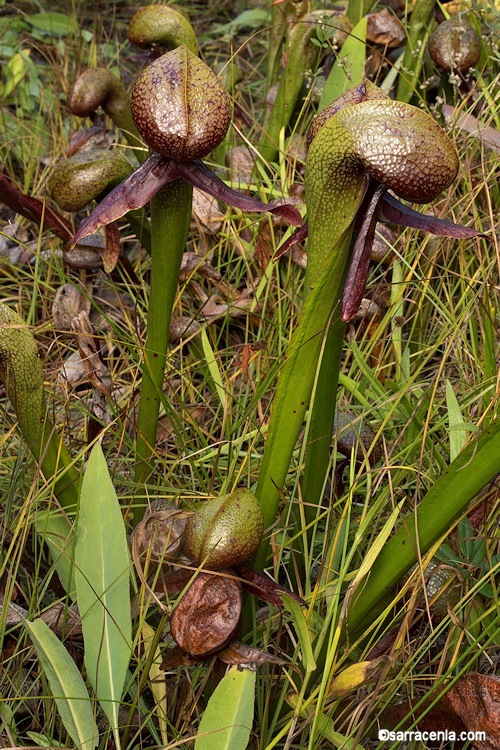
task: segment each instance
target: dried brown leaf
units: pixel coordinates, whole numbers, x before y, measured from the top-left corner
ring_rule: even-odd
[[[469,732],[484,733],[486,739],[476,739],[473,743],[476,750],[500,750],[500,677],[471,672],[462,676],[449,690],[446,697],[453,709],[466,726]]]
[[[404,28],[400,21],[386,8],[381,11],[376,13],[369,14],[367,18],[367,41],[392,48],[397,47],[405,41],[406,37]]]
[[[449,123],[454,123],[460,129],[472,135],[476,135],[484,144],[497,153],[500,153],[500,132],[491,126],[484,126],[477,118],[470,114],[461,114],[457,108],[451,105],[443,105],[442,110],[445,120]]]
[[[268,663],[283,666],[288,663],[284,660],[276,657],[263,650],[246,645],[234,639],[232,639],[222,650],[217,653],[217,657],[226,664],[231,665],[251,665],[255,667]]]

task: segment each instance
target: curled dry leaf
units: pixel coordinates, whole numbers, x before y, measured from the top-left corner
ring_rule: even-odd
[[[201,324],[195,319],[185,316],[176,316],[171,319],[170,326],[169,337],[170,343],[174,344],[184,339],[190,338],[198,333],[201,329]]]
[[[206,404],[185,404],[185,419],[184,426],[186,430],[189,424],[199,426],[203,429],[206,429],[207,425],[212,421],[213,415],[210,407]],[[173,439],[176,440],[177,431],[178,427],[173,422],[171,418],[167,415],[161,415],[159,419],[157,434],[157,444]]]
[[[207,321],[212,322],[219,318],[228,316],[231,318],[241,317],[246,315],[251,307],[254,307],[253,312],[258,312],[259,308],[255,308],[254,297],[252,288],[245,288],[233,293],[229,302],[224,301],[219,294],[208,295],[198,282],[191,280],[190,287],[194,294],[201,304],[200,313]]]
[[[500,750],[500,677],[471,672],[462,676],[449,690],[446,697],[455,712],[464,723],[469,732],[484,733],[485,739],[476,739],[473,744],[477,750]]]
[[[69,253],[67,244],[63,249],[63,259],[65,264],[73,268],[86,269],[99,269],[103,267],[104,239],[101,235],[94,234],[87,237],[76,245]]]
[[[193,666],[200,659],[193,659],[186,655],[178,645],[169,649],[164,653],[164,657],[160,667],[161,671],[169,671],[177,669],[182,666],[187,666],[185,667]]]
[[[73,607],[68,608],[64,602],[57,602],[41,613],[40,617],[56,635],[78,637],[82,635],[81,620],[77,608]],[[6,626],[10,628],[22,624],[28,617],[28,611],[16,604],[8,601],[8,609],[6,619]],[[0,610],[6,603],[3,596],[0,596]]]
[[[185,252],[182,258],[179,279],[180,283],[188,281],[195,273],[200,275],[204,278],[212,283],[223,294],[229,296],[233,296],[237,293],[229,282],[208,262],[197,253],[189,252]]]
[[[500,153],[500,132],[491,126],[485,126],[475,117],[471,114],[461,114],[457,108],[451,105],[443,105],[442,112],[445,119],[448,124],[453,124],[460,129],[472,135],[476,136],[488,147],[498,153]]]
[[[370,661],[358,662],[341,671],[334,679],[331,684],[328,693],[328,699],[335,699],[344,696],[377,679],[383,666],[387,661],[387,657],[383,656]]]
[[[52,315],[55,328],[59,331],[70,331],[72,319],[82,311],[90,312],[90,300],[84,289],[79,287],[72,283],[66,283],[58,288],[55,293],[52,308]]]
[[[86,369],[87,375],[93,387],[107,397],[111,396],[112,383],[109,369],[102,359],[103,348],[99,339],[95,336],[93,328],[88,315],[85,311],[82,311],[71,320],[71,330],[76,334],[79,352]]]
[[[151,559],[157,562],[170,562],[178,559],[182,545],[182,539],[187,521],[191,513],[180,509],[160,499],[151,504],[143,518],[133,531],[131,539],[134,550],[141,557],[147,554]]]
[[[172,636],[179,647],[190,657],[204,656],[217,651],[228,643],[237,626],[241,611],[242,595],[241,585],[232,575],[230,571],[221,571],[225,575],[215,575],[201,572],[196,578],[177,605],[172,615],[170,624]]]
[[[87,378],[87,373],[86,368],[79,351],[74,351],[66,358],[62,365],[58,378],[59,385],[64,388],[73,387],[84,382]]]
[[[500,677],[471,672],[460,677],[443,697],[435,702],[431,694],[427,700],[420,701],[417,709],[408,701],[388,706],[378,717],[380,726],[389,729],[409,727],[425,710],[425,716],[419,719],[416,728],[420,731],[453,731],[458,735],[465,730],[476,734],[476,738],[471,742],[475,750],[500,750]]]
[[[32,251],[29,247],[29,233],[26,227],[17,221],[10,221],[0,227],[0,263],[4,260],[10,264],[16,266],[21,266],[28,262],[32,261],[35,256],[36,246]]]
[[[306,159],[307,153],[306,143],[304,135],[300,133],[293,133],[288,142],[287,155],[289,159],[294,160],[300,164],[304,164]]]
[[[358,415],[352,412],[342,412],[337,410],[335,414],[333,426],[337,441],[337,449],[346,456],[350,456],[355,450],[356,460],[359,464],[367,457],[371,465],[377,463],[382,456],[382,447],[380,439],[376,440],[376,433],[369,423],[364,420],[359,419]]]
[[[379,223],[377,227],[371,251],[371,260],[375,262],[381,262],[385,265],[389,265],[392,261],[394,253],[393,249],[398,237],[398,233],[391,227],[386,224]]]
[[[98,272],[93,288],[93,298],[99,308],[105,316],[106,321],[112,321],[121,325],[129,319],[133,319],[135,314],[135,303],[131,296],[127,293],[119,292],[115,285],[111,283],[107,275],[102,272]],[[97,323],[101,328],[103,327],[102,316],[94,309],[91,313],[92,322]]]
[[[247,184],[251,182],[255,166],[255,157],[252,151],[247,146],[237,146],[230,149],[227,153],[225,158],[226,166],[230,168],[231,182],[238,184],[240,183]]]
[[[352,318],[355,320],[359,320],[376,318],[380,317],[381,311],[381,306],[376,302],[372,300],[366,298],[362,298],[359,308]]]
[[[232,639],[224,648],[217,653],[218,658],[226,664],[231,665],[243,665],[257,667],[266,664],[275,664],[282,667],[288,663],[284,660],[276,657],[263,650],[246,645],[237,640]]]
[[[397,47],[405,41],[406,37],[405,31],[403,26],[396,16],[386,8],[381,11],[376,13],[372,13],[367,16],[367,32],[366,37],[368,42],[385,46],[390,48]]]
[[[207,233],[214,234],[218,233],[222,223],[223,215],[218,206],[217,200],[212,196],[208,195],[197,188],[193,188],[192,205],[193,216],[199,229]]]
[[[112,132],[101,126],[94,126],[92,127],[82,128],[72,134],[65,151],[65,156],[68,158],[77,153],[89,151],[100,148],[105,149],[109,149],[113,143],[114,137]]]

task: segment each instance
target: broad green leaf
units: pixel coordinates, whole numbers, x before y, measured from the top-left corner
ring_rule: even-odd
[[[131,654],[131,621],[129,576],[130,564],[125,529],[120,507],[100,444],[96,444],[90,455],[82,483],[75,555],[75,575],[78,607],[81,615],[84,641],[84,659],[89,679],[99,701],[109,720],[119,748],[118,721],[118,711]]]
[[[35,29],[57,35],[66,35],[76,27],[75,20],[66,14],[58,12],[49,12],[47,13],[40,13],[24,16],[25,20]]]
[[[41,665],[46,675],[56,704],[64,726],[69,735],[77,747],[83,750],[91,750],[98,745],[98,730],[94,717],[93,706],[83,679],[77,666],[61,642],[42,619],[38,619],[32,622],[25,621],[25,625],[29,632]]]
[[[199,730],[195,745],[195,750],[245,750],[248,744],[253,722],[255,694],[256,671],[252,669],[233,666],[228,671],[216,688],[209,700],[200,722]]]
[[[219,399],[224,410],[226,409],[227,401],[226,392],[223,386],[222,377],[215,356],[215,354],[210,344],[205,327],[201,331],[201,341],[204,354],[209,369],[210,375],[214,383]]]
[[[467,436],[467,430],[463,428],[464,421],[463,416],[452,386],[448,379],[446,381],[446,399],[449,428],[450,456],[450,463],[454,461],[464,446]]]
[[[37,746],[42,747],[53,748],[53,740],[50,739],[45,735],[41,733],[33,731],[27,731],[26,734]]]
[[[473,567],[481,567],[487,560],[487,554],[486,541],[483,537],[478,535],[467,516],[459,522],[457,529],[457,536],[458,548],[463,558],[460,562],[463,564],[464,560]]]
[[[236,30],[244,28],[251,28],[255,29],[260,28],[269,23],[271,18],[271,14],[270,10],[259,8],[254,8],[242,12],[231,21],[220,28],[218,33],[228,30]]]
[[[15,744],[17,744],[17,730],[14,711],[10,705],[6,702],[1,701],[0,704],[0,720],[3,725],[9,728],[10,736]]]
[[[341,49],[323,88],[318,107],[318,111],[322,110],[347,90],[362,82],[364,75],[367,20],[366,15],[354,27]]]
[[[302,654],[302,659],[307,672],[313,672],[316,668],[316,663],[313,654],[311,639],[307,622],[301,607],[292,597],[282,591],[280,595],[284,608],[290,613],[299,641]]]
[[[15,89],[26,75],[27,71],[26,60],[30,54],[30,49],[25,49],[20,52],[16,53],[3,68],[4,73],[5,83],[2,88],[2,97],[7,98]]]

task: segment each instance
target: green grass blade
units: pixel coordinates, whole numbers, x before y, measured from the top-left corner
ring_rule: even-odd
[[[243,750],[247,748],[253,721],[255,693],[256,672],[252,669],[233,666],[228,671],[215,690],[210,699],[200,722],[199,735],[195,742],[195,750]]]
[[[281,596],[284,608],[290,613],[299,641],[302,654],[302,662],[307,672],[313,672],[316,668],[316,663],[314,658],[310,634],[306,619],[299,604],[292,597],[282,591]]]
[[[361,631],[378,615],[385,596],[417,560],[417,553],[423,554],[447,532],[477,494],[500,470],[500,420],[496,420],[483,432],[478,441],[469,445],[443,473],[423,499],[413,514],[387,542],[372,566],[366,586],[358,589],[357,597],[348,613],[346,625],[350,635]]]
[[[417,0],[411,12],[410,20],[404,56],[400,69],[396,98],[397,100],[408,103],[416,90],[419,83],[419,77],[423,64],[424,53],[426,49],[429,32],[429,28],[435,8],[435,0]]]
[[[98,731],[94,716],[92,704],[83,679],[75,663],[61,642],[42,619],[38,619],[32,622],[25,621],[25,625],[30,635],[41,665],[46,675],[56,704],[64,726],[69,735],[77,747],[83,750],[91,750],[98,745]]]
[[[451,384],[447,379],[446,384],[446,399],[449,427],[450,455],[450,463],[454,461],[462,449],[466,441],[467,435],[467,430],[463,428],[464,422],[461,410]]]
[[[83,477],[75,554],[77,600],[82,622],[85,653],[84,658],[89,680],[115,734],[115,740],[119,748],[118,725],[118,711],[131,654],[131,621],[129,579],[130,564],[124,523],[118,501],[100,444],[96,444],[92,451]]]
[[[46,543],[50,551],[52,559],[60,581],[66,592],[74,600],[76,596],[74,573],[74,550],[75,538],[74,531],[67,518],[61,512],[44,509],[38,512],[34,520],[34,526],[42,541]]]
[[[301,717],[311,719],[315,718],[316,724],[315,734],[323,737],[330,743],[333,748],[339,748],[339,750],[364,750],[363,746],[355,743],[354,739],[348,737],[336,731],[334,721],[323,713],[316,714],[315,708],[308,702],[300,710]],[[299,698],[297,694],[289,693],[287,696],[287,701],[292,708],[296,708]]]
[[[347,7],[347,15],[353,24],[355,24],[359,21],[371,11],[374,7],[375,3],[371,0],[349,0]]]
[[[364,74],[366,47],[367,18],[363,17],[356,25],[343,45],[336,61],[325,83],[319,102],[318,111],[323,109],[350,88],[362,82]]]
[[[317,729],[318,733],[330,742],[334,748],[339,748],[339,750],[364,750],[363,746],[356,743],[354,739],[349,738],[334,730],[335,725],[332,719],[321,713],[319,716]]]
[[[363,578],[369,574],[375,561],[382,550],[388,539],[400,514],[404,501],[401,501],[392,512],[389,516],[382,529],[371,545],[361,564],[359,569],[351,585],[351,589],[355,590]]]
[[[212,379],[220,402],[225,411],[227,407],[227,401],[226,392],[223,385],[222,375],[218,366],[214,351],[209,341],[205,328],[201,330],[201,342],[204,355],[206,360],[210,375]]]

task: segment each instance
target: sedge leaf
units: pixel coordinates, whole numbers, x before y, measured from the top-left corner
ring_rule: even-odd
[[[25,16],[25,20],[34,28],[40,31],[55,35],[66,35],[72,30],[76,29],[76,22],[69,15],[59,12],[44,12]]]
[[[115,740],[119,748],[118,723],[118,711],[131,654],[131,621],[129,575],[130,564],[124,523],[119,504],[108,470],[101,446],[97,444],[92,450],[82,482],[75,554],[75,576],[78,606],[82,620],[84,644],[84,660],[90,682],[115,734]]]
[[[223,385],[221,373],[216,360],[215,354],[207,336],[206,330],[204,327],[201,331],[201,340],[203,351],[211,377],[215,386],[216,391],[223,409],[226,410],[227,402],[226,392]]]
[[[53,696],[66,731],[76,745],[83,750],[92,750],[98,745],[98,731],[94,716],[92,704],[82,677],[78,668],[61,642],[42,619],[38,619],[32,622],[25,621],[25,625],[29,632],[41,665],[47,677]]]
[[[362,82],[364,75],[366,44],[367,18],[363,17],[354,27],[341,49],[323,88],[318,107],[318,111],[322,110],[346,91]]]
[[[199,726],[199,734],[195,742],[195,750],[245,750],[248,744],[253,722],[256,674],[255,670],[233,666],[228,671],[216,688],[209,700]]]
[[[448,379],[446,382],[446,400],[448,416],[449,428],[450,458],[450,462],[454,461],[462,449],[467,439],[467,431],[464,427],[464,421],[460,407],[452,386]]]
[[[313,672],[316,668],[316,663],[314,658],[309,630],[306,619],[300,606],[293,598],[284,592],[280,593],[284,608],[290,613],[298,637],[302,654],[303,663],[307,672]]]
[[[48,509],[42,509],[37,514],[34,521],[34,526],[42,541],[47,542],[58,576],[63,587],[70,597],[74,600],[76,595],[74,577],[74,549],[75,537],[72,526],[66,516],[58,511],[54,512]]]

